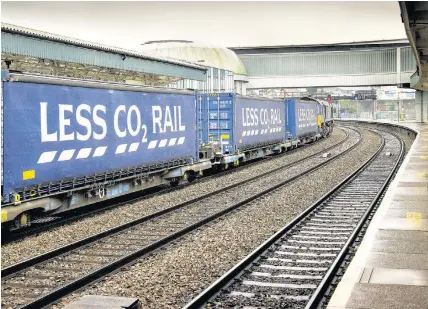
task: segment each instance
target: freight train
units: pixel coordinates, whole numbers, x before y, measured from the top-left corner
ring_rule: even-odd
[[[210,94],[161,88],[20,73],[2,72],[2,194],[2,225],[14,230],[30,225],[32,218],[60,213],[133,192],[165,184],[177,185],[181,181],[192,181],[207,170],[228,168],[253,159],[285,151],[329,135],[333,129],[332,108],[328,103],[308,98],[280,100],[240,96],[233,93]]]

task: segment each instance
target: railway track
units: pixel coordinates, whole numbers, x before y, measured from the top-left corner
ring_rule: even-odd
[[[341,183],[260,246],[190,302],[182,309],[210,308],[318,308],[332,279],[373,208],[379,200],[404,156],[404,142],[394,135],[383,131],[378,131],[383,137],[382,145],[370,160]]]
[[[2,233],[1,245],[9,244],[29,236],[37,234],[62,225],[76,221],[80,219],[99,214],[109,210],[126,204],[139,202],[139,201],[163,194],[167,194],[183,188],[193,184],[194,183],[186,182],[174,187],[167,185],[146,189],[144,192],[132,193],[128,196],[122,196],[112,200],[108,200],[84,207],[86,209],[78,209],[56,215],[37,218],[33,220],[31,226],[23,229],[9,231],[5,229]],[[214,178],[224,176],[244,169],[250,166],[271,160],[277,157],[268,156],[270,157],[264,157],[256,161],[246,163],[232,169],[223,171],[216,174],[212,174],[208,176],[204,176],[199,182],[204,182]],[[280,156],[293,153],[299,149],[293,149],[285,153],[280,154]],[[303,145],[306,147],[309,145]],[[133,196],[138,196],[134,198]]]
[[[128,223],[39,256],[2,269],[2,307],[38,308],[47,305],[125,265],[171,241],[203,225],[248,203],[257,198],[293,181],[308,173],[321,167],[355,148],[361,141],[361,136],[359,132],[348,128],[348,139],[330,149],[332,157],[321,157],[318,153],[260,175],[256,178],[247,179],[229,187],[218,190],[190,201]]]
[[[20,240],[26,237],[37,234],[62,225],[76,221],[80,219],[99,214],[120,206],[131,203],[135,203],[158,195],[170,193],[193,184],[191,183],[183,183],[176,187],[171,187],[167,186],[147,189],[144,193],[135,193],[128,196],[119,197],[116,199],[104,201],[105,205],[101,205],[103,202],[101,202],[85,207],[85,209],[78,209],[56,216],[48,216],[40,218],[34,220],[31,226],[18,231],[12,231],[2,230],[2,245],[9,244]],[[208,181],[211,179],[224,176],[242,170],[251,166],[255,166],[269,160],[273,160],[283,156],[289,155],[301,149],[310,147],[317,144],[316,143],[303,145],[297,149],[293,149],[278,155],[265,157],[259,160],[249,162],[235,168],[206,176],[199,180],[199,183]],[[347,139],[347,135],[344,139],[325,149],[315,154],[318,154],[324,152],[343,143]]]

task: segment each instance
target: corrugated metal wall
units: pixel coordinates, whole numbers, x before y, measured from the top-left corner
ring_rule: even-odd
[[[401,48],[401,72],[414,72],[416,69],[416,61],[412,51],[410,47],[404,47],[406,48]]]
[[[204,81],[205,77],[205,71],[203,70],[172,63],[163,62],[155,60],[139,58],[132,56],[123,57],[120,53],[109,52],[74,46],[73,45],[19,35],[1,32],[1,49],[3,54],[4,53],[32,57],[40,59],[47,59],[57,61],[68,62],[100,67],[139,72],[178,77]]]
[[[359,51],[299,53],[279,54],[243,54],[239,55],[245,66],[248,72],[249,77],[282,76],[346,75],[359,74],[394,73],[397,71],[397,48],[389,48],[391,49]],[[410,48],[401,48],[401,71],[415,70],[416,67],[414,58]]]
[[[218,92],[234,92],[234,73],[231,71],[215,68],[208,68],[206,77],[206,81],[200,81],[185,79],[174,82],[169,84],[168,87],[172,88],[181,89],[195,89],[200,91],[209,93]],[[239,94],[239,91],[235,89]]]

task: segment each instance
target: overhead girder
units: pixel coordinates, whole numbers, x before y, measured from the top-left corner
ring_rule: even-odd
[[[64,62],[50,60],[5,53],[1,53],[1,66],[3,71],[7,69],[32,73],[36,73],[67,77],[87,79],[115,82],[125,82],[136,83],[149,86],[166,86],[171,83],[181,80],[182,78],[130,71],[94,66],[85,65],[81,64]]]
[[[428,3],[420,1],[401,1],[400,6],[401,14],[407,36],[412,47],[416,60],[418,68],[416,74],[412,75],[411,85],[413,88],[423,90],[427,89],[428,77],[428,9]]]

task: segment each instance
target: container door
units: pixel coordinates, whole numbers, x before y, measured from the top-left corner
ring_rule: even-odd
[[[294,99],[286,99],[285,102],[285,118],[284,116],[285,122],[285,138],[288,139],[295,139],[296,137],[296,121],[295,114],[296,104],[296,100]]]
[[[202,142],[201,144],[212,145],[219,149],[224,153],[233,153],[233,94],[229,93],[222,93],[220,94],[203,94],[198,97],[199,102],[198,105],[199,122],[201,125],[198,131],[199,137]]]

